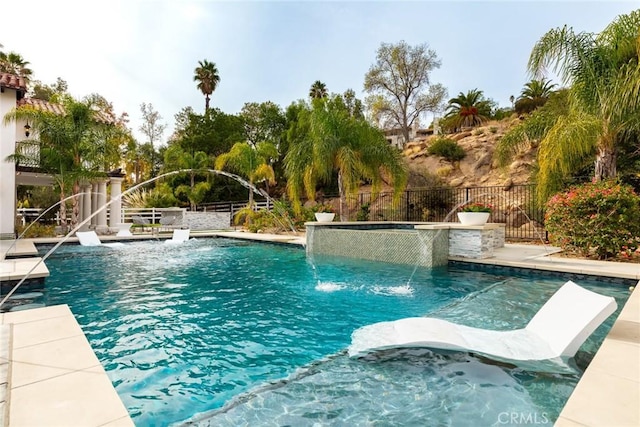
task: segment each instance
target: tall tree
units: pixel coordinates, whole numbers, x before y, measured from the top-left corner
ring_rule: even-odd
[[[333,96],[313,103],[313,107],[306,112],[300,111],[288,152],[285,158],[287,178],[287,191],[296,209],[300,210],[300,197],[304,192],[311,201],[315,198],[316,185],[320,182],[328,182],[337,174],[340,197],[340,216],[343,221],[348,219],[346,202],[347,196],[357,193],[361,180],[366,179],[371,181],[374,192],[380,190],[384,175],[392,182],[396,198],[400,195],[406,184],[407,174],[399,152],[388,144],[380,130],[372,126],[364,119],[352,117],[341,96]]]
[[[594,177],[596,181],[616,176],[616,146],[625,131],[637,130],[640,124],[640,100],[624,95],[640,85],[639,59],[640,55],[640,9],[615,19],[599,36],[591,33],[574,33],[572,29],[566,27],[549,31],[534,46],[529,63],[529,69],[534,73],[540,73],[548,64],[555,64],[554,68],[566,83],[571,83],[571,102],[569,115],[560,119],[545,137],[541,144],[539,158],[542,180],[549,173],[571,169],[576,157],[595,154]]]
[[[309,92],[309,97],[312,99],[317,99],[326,98],[328,94],[327,89],[325,84],[319,80],[316,80],[312,85]]]
[[[357,119],[364,119],[364,109],[362,101],[356,97],[355,91],[352,89],[347,89],[342,96],[343,100],[348,111],[351,116]]]
[[[242,118],[237,115],[227,114],[216,108],[211,108],[202,115],[184,110],[179,113],[175,134],[172,136],[172,140],[178,143],[187,152],[204,151],[207,155],[215,157],[229,150],[235,142],[244,140],[244,124]]]
[[[205,97],[205,112],[209,110],[210,96],[216,89],[220,81],[220,77],[215,63],[210,62],[206,59],[198,62],[199,66],[195,68],[194,81],[198,83],[197,88],[202,92]]]
[[[594,177],[596,181],[617,176],[617,147],[631,135],[637,135],[640,130],[640,43],[640,9],[625,15],[619,16],[599,34],[583,32],[575,33],[572,28],[565,27],[549,30],[534,46],[529,61],[529,70],[537,77],[550,66],[569,86],[567,111],[558,115],[552,125],[545,130],[541,138],[538,154],[538,188],[542,198],[561,188],[568,177],[584,166],[585,162],[594,159]],[[510,138],[512,144],[517,144],[517,138]]]
[[[68,83],[64,80],[62,78],[58,77],[55,83],[47,85],[38,80],[34,81],[31,92],[31,96],[34,98],[41,99],[47,101],[55,102],[55,97],[61,97],[68,94]]]
[[[282,110],[277,104],[269,101],[261,103],[245,103],[240,113],[240,117],[243,121],[245,138],[247,142],[254,146],[261,141],[267,141],[277,147],[279,144],[286,125],[286,119]]]
[[[30,80],[33,73],[31,69],[28,67],[30,63],[24,59],[21,55],[15,52],[11,52],[7,53],[3,52],[0,52],[0,72],[3,72],[16,75],[22,77],[28,83]]]
[[[490,117],[493,105],[491,101],[485,98],[482,90],[474,89],[464,93],[460,92],[457,97],[453,98],[448,101],[447,113],[444,118],[453,118],[455,128],[478,126]]]
[[[369,95],[367,99],[368,107],[376,121],[384,127],[397,127],[401,129],[406,143],[408,142],[410,129],[423,113],[439,111],[447,94],[446,89],[440,84],[430,84],[430,73],[441,65],[434,50],[429,49],[426,44],[411,46],[404,41],[395,44],[382,43],[377,52],[376,63],[372,65],[365,76],[364,89]]]
[[[156,146],[161,143],[161,139],[165,129],[166,129],[166,124],[162,122],[162,116],[156,111],[155,111],[151,103],[147,104],[143,102],[140,107],[143,121],[139,129],[145,136],[146,140],[141,149],[143,151],[148,151],[150,155],[151,165],[151,177],[154,177],[158,171],[157,164],[160,159],[156,152]]]

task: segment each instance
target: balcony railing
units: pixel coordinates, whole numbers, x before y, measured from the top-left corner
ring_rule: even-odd
[[[16,153],[22,157],[16,164],[17,167],[32,168],[40,168],[40,147],[39,143],[31,141],[22,141],[16,143]]]

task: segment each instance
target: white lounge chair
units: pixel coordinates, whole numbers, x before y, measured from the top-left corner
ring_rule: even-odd
[[[172,239],[166,240],[165,240],[164,244],[178,244],[183,243],[189,240],[190,234],[190,229],[174,229],[173,232]]]
[[[81,245],[84,246],[99,246],[112,247],[110,248],[117,247],[121,247],[126,246],[120,242],[106,243],[102,243],[97,235],[95,231],[79,232],[79,231],[75,233],[78,238]]]
[[[445,350],[468,351],[496,360],[514,363],[530,361],[544,361],[548,360],[561,362],[574,356],[579,348],[600,324],[616,311],[617,305],[614,298],[601,295],[583,288],[570,281],[562,286],[540,309],[524,329],[501,331],[480,329],[462,325],[439,319],[426,317],[408,318],[390,322],[383,322],[370,325],[357,329],[352,335],[352,342],[348,350],[349,356],[353,357],[362,356],[373,351],[394,348],[414,348],[421,347]]]

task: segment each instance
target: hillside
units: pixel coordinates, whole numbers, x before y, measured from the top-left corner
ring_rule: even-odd
[[[452,187],[503,186],[509,187],[514,184],[521,184],[529,182],[537,149],[533,148],[519,154],[507,168],[499,168],[493,158],[494,149],[498,140],[513,126],[520,121],[516,118],[499,121],[489,122],[482,126],[466,131],[445,136],[455,141],[463,148],[466,154],[465,158],[456,162],[450,162],[439,156],[427,154],[427,148],[439,136],[430,136],[408,143],[403,152],[411,172],[410,187],[419,187],[426,181],[420,178],[430,175],[436,175],[446,184]]]

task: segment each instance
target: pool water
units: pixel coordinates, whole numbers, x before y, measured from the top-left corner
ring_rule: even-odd
[[[438,354],[425,350],[388,351],[363,359],[350,360],[344,353],[354,329],[375,322],[428,314],[474,326],[505,330],[524,326],[537,310],[564,282],[563,278],[511,276],[454,268],[420,269],[412,276],[414,267],[316,256],[312,265],[300,248],[217,239],[194,239],[182,245],[165,245],[156,241],[130,243],[122,248],[63,246],[46,261],[51,273],[43,295],[45,305],[69,304],[137,426],[161,426],[184,422],[203,425],[497,425],[502,412],[530,413],[553,422],[578,381],[580,375],[536,374],[490,363],[462,353]],[[578,366],[585,367],[613,323],[614,315],[583,346],[576,359]],[[581,285],[617,298],[620,307],[629,295],[626,287],[582,280]]]

